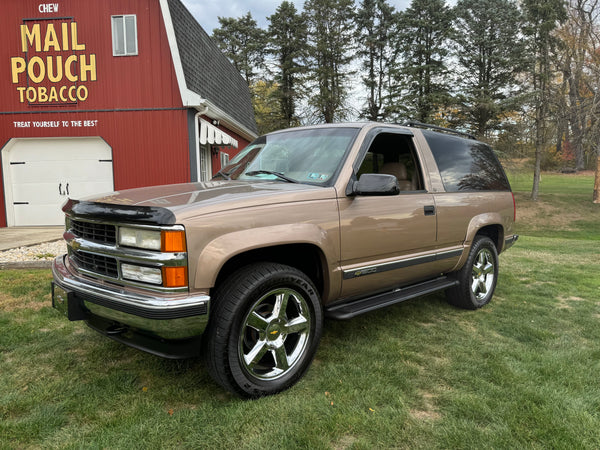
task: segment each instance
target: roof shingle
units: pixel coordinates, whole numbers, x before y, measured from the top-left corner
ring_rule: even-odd
[[[186,8],[179,0],[168,0],[168,2],[187,87],[190,90],[196,93],[227,113],[245,127],[253,132],[258,133],[248,85],[243,78],[214,42]]]

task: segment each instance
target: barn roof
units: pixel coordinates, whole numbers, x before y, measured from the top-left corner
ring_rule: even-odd
[[[176,70],[182,71],[186,90],[198,95],[200,99],[207,101],[199,105],[193,105],[194,101],[183,101],[188,106],[209,106],[214,110],[222,113],[237,122],[241,126],[241,130],[252,137],[258,133],[248,85],[231,62],[225,56],[180,0],[166,0],[172,25],[171,31],[166,19],[167,31],[170,40],[175,40],[176,47],[171,41],[172,52],[176,48],[179,58],[173,58]],[[185,95],[181,85],[183,80],[179,80],[182,96]],[[173,37],[170,32],[174,33]]]

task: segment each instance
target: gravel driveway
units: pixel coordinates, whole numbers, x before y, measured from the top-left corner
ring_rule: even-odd
[[[15,248],[0,252],[0,263],[36,262],[53,260],[57,256],[66,253],[66,244],[64,240],[57,240],[59,241],[49,242],[31,246]]]

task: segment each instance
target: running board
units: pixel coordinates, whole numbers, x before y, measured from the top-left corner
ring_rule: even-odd
[[[449,288],[458,285],[458,280],[444,276],[432,280],[392,291],[361,299],[332,305],[324,310],[327,317],[340,320],[353,318],[358,315],[382,308],[411,299]]]

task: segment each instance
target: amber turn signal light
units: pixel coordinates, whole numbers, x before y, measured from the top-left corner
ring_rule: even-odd
[[[178,266],[176,267],[163,267],[163,286],[171,288],[182,287],[187,287],[187,266]]]
[[[162,246],[161,250],[164,252],[186,252],[186,247],[185,232],[182,230],[178,230],[176,231],[162,231]]]

